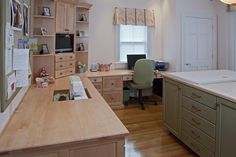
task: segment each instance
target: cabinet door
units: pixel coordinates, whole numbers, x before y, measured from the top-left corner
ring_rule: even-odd
[[[66,21],[65,23],[66,19],[66,3],[61,2],[57,2],[56,13],[56,32],[59,33],[64,33],[66,28],[65,29],[66,25]]]
[[[165,80],[164,83],[164,97],[163,101],[164,107],[164,123],[165,125],[174,135],[178,136],[179,130],[179,108],[180,98],[181,94],[180,93],[181,91],[179,86],[173,82],[171,81]]]
[[[66,29],[65,27],[66,31],[68,31],[70,33],[74,33],[75,17],[75,6],[71,4],[67,4],[66,11],[67,15],[66,16]]]
[[[236,155],[236,148],[235,150],[236,142],[236,122],[235,124],[236,116],[236,104],[222,99],[218,99],[219,109],[217,116],[218,124],[218,136],[217,134],[218,140],[217,139],[218,147],[218,151],[219,151],[217,156],[220,157],[235,157]]]
[[[106,144],[98,146],[90,147],[86,148],[82,148],[81,150],[81,148],[70,150],[69,155],[69,157],[118,157],[116,153],[116,144],[114,143],[110,143],[112,144]]]

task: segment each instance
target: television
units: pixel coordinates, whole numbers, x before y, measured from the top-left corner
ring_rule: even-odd
[[[56,53],[62,53],[69,52],[73,52],[73,48],[74,42],[73,43],[74,39],[74,36],[70,34],[56,34]]]
[[[127,60],[128,68],[129,70],[133,70],[136,62],[137,61],[140,59],[146,59],[146,55],[144,54],[135,54],[131,55],[127,55]]]

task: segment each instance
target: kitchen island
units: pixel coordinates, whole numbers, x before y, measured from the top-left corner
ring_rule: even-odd
[[[102,97],[87,77],[81,75],[82,82],[88,93],[90,98],[85,100],[72,101],[74,100],[55,102],[53,100],[54,91],[69,89],[69,77],[57,79],[54,84],[44,89],[37,88],[35,85],[31,86],[18,108],[15,112],[7,126],[0,137],[0,156],[3,157],[86,157],[124,157],[125,153],[124,147],[125,141],[125,137],[129,132]]]
[[[201,157],[236,157],[236,151],[235,147],[236,143],[236,122],[236,73],[232,71],[219,70],[217,71],[193,72],[188,72],[164,74],[164,97],[163,101],[164,105],[164,123],[168,130],[177,137]]]

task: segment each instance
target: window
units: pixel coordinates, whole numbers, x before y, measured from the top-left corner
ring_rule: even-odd
[[[120,50],[119,60],[122,62],[127,62],[127,54],[147,54],[148,50],[148,31],[147,26],[142,26],[124,25],[120,25],[120,39],[119,52]]]

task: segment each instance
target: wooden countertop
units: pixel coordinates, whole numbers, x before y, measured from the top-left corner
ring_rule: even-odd
[[[124,136],[129,133],[127,129],[117,117],[109,106],[97,91],[87,77],[80,75],[84,85],[88,90],[92,98],[88,100],[73,101],[57,102],[53,102],[53,94],[54,90],[59,90],[68,89],[69,85],[69,81],[68,77],[56,80],[55,84],[43,89],[37,88],[34,86],[30,87],[22,102],[12,117],[8,125],[0,137],[0,153],[19,150],[57,145],[75,142],[81,142],[93,140],[98,140],[104,138]]]
[[[184,79],[177,77],[173,75],[169,74],[165,73],[167,74],[163,74],[163,77],[166,78],[173,80],[188,86],[198,89],[213,95],[217,96],[217,97],[225,99],[230,101],[236,103],[236,83],[235,81],[221,82],[215,83],[203,84],[199,84],[187,81]],[[236,109],[236,106],[235,107]]]
[[[96,72],[91,72],[87,71],[87,72],[82,75],[85,75],[87,77],[107,77],[111,76],[109,77],[116,76],[120,76],[133,75],[133,71],[131,70],[111,70],[107,72],[98,72],[100,71]]]

